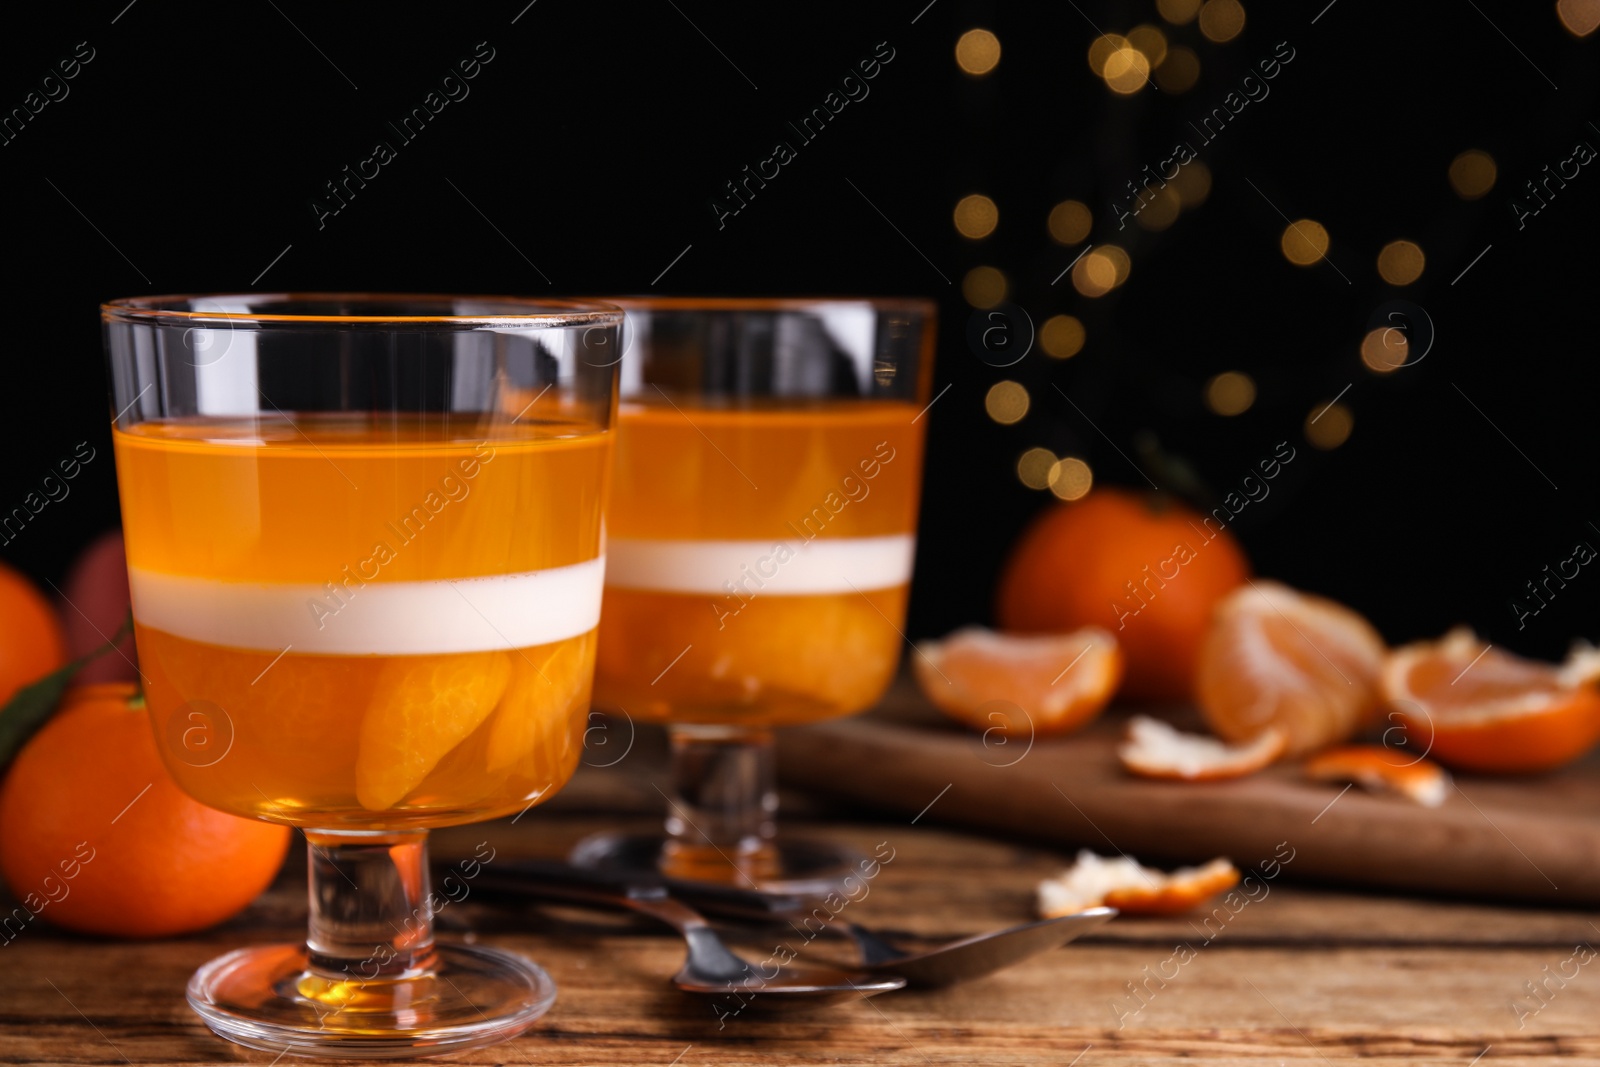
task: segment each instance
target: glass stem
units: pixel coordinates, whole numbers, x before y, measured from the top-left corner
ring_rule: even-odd
[[[662,855],[662,869],[671,876],[740,883],[776,875],[777,853],[772,841],[777,803],[771,730],[736,727],[671,726],[670,733],[675,793],[670,800],[666,828],[668,839]]]
[[[435,969],[432,898],[426,831],[363,832],[307,830],[309,877],[309,925],[307,944],[311,969],[323,977],[336,980],[380,981],[415,977]]]

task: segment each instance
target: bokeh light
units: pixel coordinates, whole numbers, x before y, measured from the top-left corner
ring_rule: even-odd
[[[1381,327],[1369,331],[1364,337],[1360,347],[1360,357],[1364,365],[1375,373],[1384,374],[1389,373],[1404,365],[1408,357],[1409,343],[1406,333],[1400,329],[1392,327]]]
[[[1172,184],[1176,189],[1183,209],[1192,209],[1202,205],[1209,195],[1213,183],[1210,171],[1206,164],[1199,160],[1194,160],[1182,166]],[[1169,59],[1168,66],[1173,61]]]
[[[962,287],[963,296],[971,306],[981,309],[992,308],[1005,300],[1008,292],[1008,282],[1005,274],[998,269],[990,266],[977,266],[968,271],[963,280]]]
[[[1102,296],[1125,281],[1131,268],[1131,260],[1120,247],[1113,245],[1103,245],[1082,256],[1072,268],[1072,283],[1081,295],[1092,298]]]
[[[1304,430],[1307,440],[1317,449],[1328,450],[1339,447],[1348,439],[1353,427],[1353,415],[1343,403],[1330,403],[1324,402],[1316,406],[1308,413]]]
[[[1047,482],[1052,494],[1065,501],[1075,501],[1087,495],[1093,484],[1092,470],[1086,462],[1076,457],[1066,456],[1052,464],[1047,474]]]
[[[1420,246],[1409,240],[1399,239],[1386,244],[1380,252],[1377,261],[1378,270],[1382,278],[1391,285],[1400,286],[1408,285],[1417,280],[1423,272],[1426,258]]]
[[[965,237],[976,240],[989,236],[998,224],[998,209],[993,200],[981,194],[973,194],[962,198],[957,204],[953,212],[954,223],[958,231]]]
[[[1149,83],[1150,62],[1142,52],[1130,45],[1119,49],[1111,54],[1105,62],[1104,79],[1108,87],[1120,95],[1130,95],[1137,92]]]
[[[1164,20],[1175,25],[1184,25],[1194,20],[1199,11],[1201,4],[1201,0],[1157,0],[1156,5],[1158,12]]]
[[[1166,56],[1168,47],[1166,37],[1160,29],[1150,24],[1142,24],[1131,29],[1126,36],[1130,45],[1144,55],[1151,69],[1158,69],[1162,64]]]
[[[955,47],[956,60],[961,69],[970,75],[983,76],[991,72],[998,64],[1001,54],[1001,47],[997,37],[987,29],[972,29],[961,35]]]
[[[1088,52],[1088,61],[1090,68],[1097,77],[1105,78],[1106,74],[1107,62],[1113,54],[1130,47],[1128,40],[1123,36],[1116,34],[1104,34],[1092,40]]]
[[[1052,238],[1060,244],[1067,245],[1081,243],[1088,235],[1092,226],[1092,214],[1086,205],[1076,200],[1066,200],[1055,205],[1048,218],[1048,228]]]
[[[1143,228],[1149,231],[1157,232],[1167,229],[1177,220],[1181,207],[1181,201],[1175,188],[1170,184],[1156,190],[1152,198],[1144,204],[1135,217],[1135,221]]]
[[[1208,408],[1216,414],[1224,416],[1235,416],[1247,411],[1252,405],[1256,397],[1256,387],[1252,378],[1243,372],[1228,371],[1219,374],[1210,379],[1205,388],[1205,401]]]
[[[1029,410],[1030,399],[1027,389],[1019,383],[1011,380],[1003,380],[990,387],[985,398],[985,410],[990,418],[1003,425],[1012,425],[1023,419]]]
[[[1456,156],[1451,162],[1448,172],[1449,182],[1457,195],[1466,200],[1478,200],[1491,191],[1497,179],[1497,164],[1489,153],[1476,149],[1469,149]],[[1600,7],[1600,0],[1595,3]]]
[[[1290,223],[1283,232],[1280,239],[1281,250],[1286,259],[1298,266],[1310,266],[1320,261],[1326,253],[1329,246],[1329,237],[1325,228],[1315,220],[1303,218]]]
[[[1224,43],[1233,39],[1244,29],[1246,19],[1245,10],[1238,0],[1206,0],[1198,12],[1199,27],[1203,35],[1209,40],[1216,43]]]
[[[1159,88],[1166,92],[1176,94],[1185,92],[1194,86],[1199,77],[1201,69],[1199,58],[1193,50],[1185,46],[1178,46],[1169,50],[1165,59],[1156,72],[1155,79]]]
[[[1048,356],[1057,359],[1067,359],[1077,354],[1083,347],[1086,340],[1086,332],[1080,320],[1071,315],[1059,314],[1050,317],[1041,325],[1038,338],[1040,346]]]
[[[1600,27],[1600,0],[1558,0],[1556,7],[1558,17],[1565,30],[1577,37],[1582,38],[1588,36]]]
[[[1017,464],[1018,477],[1025,486],[1031,489],[1042,490],[1049,486],[1051,472],[1057,461],[1056,456],[1050,450],[1039,447],[1027,449],[1019,458]]]
[[[1131,270],[1131,260],[1128,254],[1119,246],[1112,244],[1106,244],[1100,246],[1090,253],[1089,258],[1101,257],[1110,263],[1114,272],[1112,282],[1113,287],[1119,287],[1126,281]]]

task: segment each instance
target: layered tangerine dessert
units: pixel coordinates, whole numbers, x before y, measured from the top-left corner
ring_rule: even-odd
[[[149,710],[167,764],[186,792],[209,805],[240,814],[324,829],[395,829],[475,821],[523,809],[564,785],[578,761],[589,700],[604,570],[601,511],[612,434],[592,425],[545,420],[494,425],[487,440],[470,420],[404,414],[370,420],[346,415],[154,421],[114,432],[138,649]]]
[[[918,406],[900,401],[821,401],[804,406],[718,408],[663,400],[621,405],[609,518],[606,577],[595,685],[599,701],[643,720],[766,728],[851,714],[875,703],[896,673],[913,556],[923,440]]]

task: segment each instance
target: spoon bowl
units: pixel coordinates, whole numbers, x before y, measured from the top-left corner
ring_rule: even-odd
[[[907,980],[897,976],[823,966],[792,967],[776,964],[758,967],[733,952],[701,914],[688,905],[669,896],[665,886],[596,879],[591,872],[575,873],[570,877],[520,877],[504,881],[487,873],[478,886],[493,893],[633,910],[673,927],[684,939],[687,949],[684,963],[671,980],[677,988],[693,995],[729,999],[739,1003],[734,1015],[748,1007],[764,1010],[809,1009],[904,988]]]
[[[662,877],[646,882],[631,882],[622,874],[578,867],[558,861],[520,860],[486,873],[492,888],[506,895],[547,895],[565,893],[627,897],[624,906],[649,913],[679,929],[690,943],[690,959],[675,980],[679,987],[705,993],[713,982],[720,994],[736,988],[777,992],[779,980],[799,998],[845,998],[869,995],[905,985],[937,987],[987,975],[1039,953],[1056,949],[1113,918],[1117,910],[1100,906],[1072,915],[1026,923],[911,950],[899,948],[879,933],[833,914],[826,927],[852,940],[861,959],[856,972],[815,967],[780,969],[771,980],[726,949],[700,913],[761,922],[804,922],[812,917],[805,897]],[[695,946],[701,928],[727,956],[718,958],[715,948],[703,947],[697,958]],[[889,980],[900,984],[886,987],[878,984]]]

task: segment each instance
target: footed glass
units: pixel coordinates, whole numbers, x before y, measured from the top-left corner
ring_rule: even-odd
[[[165,761],[183,790],[212,807],[302,828],[310,857],[310,922],[306,943],[241,949],[208,963],[189,982],[188,1001],[218,1035],[265,1051],[345,1058],[433,1055],[491,1044],[526,1030],[553,1002],[556,990],[542,968],[507,951],[435,941],[432,915],[495,857],[485,848],[433,887],[427,858],[426,829],[515,814],[553,795],[575,770],[588,707],[602,594],[603,526],[621,312],[607,305],[481,297],[318,294],[163,297],[115,301],[102,308],[115,414],[113,433],[138,651],[148,709]]]
[[[860,712],[876,702],[892,680],[904,650],[903,626],[913,559],[933,344],[933,306],[917,300],[818,299],[812,300],[616,300],[626,311],[618,435],[596,679],[596,701],[635,719],[666,724],[672,741],[674,783],[664,835],[600,835],[580,843],[572,858],[587,867],[657,868],[674,877],[752,884],[789,891],[824,891],[849,872],[851,859],[834,847],[776,837],[772,730]]]

